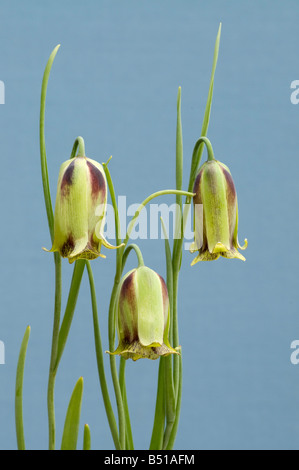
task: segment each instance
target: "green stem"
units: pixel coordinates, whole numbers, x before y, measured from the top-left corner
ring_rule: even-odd
[[[173,272],[173,348],[179,347],[179,338],[178,317],[178,307],[177,303],[178,295],[179,271],[175,270]],[[174,369],[173,370],[174,384],[175,396],[177,397],[178,390],[179,374],[179,366],[180,356],[176,355],[173,359],[174,364],[173,365]]]
[[[129,411],[127,400],[126,387],[125,376],[125,372],[126,360],[122,357],[120,358],[119,377],[119,381],[122,394],[123,401],[125,413],[126,423],[126,450],[134,450],[133,438],[130,420]]]
[[[115,446],[116,449],[119,450],[120,446],[117,427],[109,395],[105,374],[103,353],[101,337],[98,317],[98,313],[96,295],[93,275],[90,263],[89,261],[86,261],[87,270],[89,279],[92,303],[93,320],[94,330],[95,345],[98,371],[101,389],[105,408],[108,421]]]
[[[119,429],[119,440],[121,449],[125,449],[126,437],[126,418],[124,405],[118,375],[115,356],[109,355],[111,375],[114,389],[118,413]],[[121,248],[118,248],[116,254],[116,272],[114,282],[110,299],[108,319],[108,328],[109,350],[114,352],[115,338],[115,316],[116,298],[122,272],[122,252],[120,253]],[[107,165],[107,164],[103,164],[111,199],[114,210],[115,218],[115,228],[117,245],[120,245],[121,241],[121,233],[120,222],[114,187],[110,173]]]
[[[183,357],[179,356],[179,384],[177,397],[176,410],[176,414],[175,419],[168,442],[165,448],[166,450],[170,450],[173,448],[175,441],[179,423],[180,416],[180,412],[182,396],[182,358]]]
[[[210,117],[213,93],[215,71],[218,59],[221,31],[221,22],[220,24],[215,44],[213,62],[209,89],[202,127],[201,137],[196,143],[193,152],[190,171],[188,190],[189,192],[193,191],[194,184],[201,158],[205,143],[208,150],[208,160],[214,159],[212,147],[209,141],[206,137],[208,129]],[[182,224],[181,237],[176,240],[174,246],[172,262],[173,268],[173,343],[174,347],[179,346],[178,325],[178,284],[181,265],[184,234],[191,203],[191,197],[187,195],[182,218]],[[176,417],[166,449],[171,449],[174,444],[178,427],[180,412],[182,392],[182,356],[174,357],[174,383],[176,399]]]
[[[60,361],[66,344],[69,332],[73,318],[82,279],[85,266],[85,260],[80,259],[75,262],[72,279],[67,302],[63,319],[60,328],[59,334],[57,355],[55,367],[55,370],[57,370]]]
[[[163,446],[164,425],[165,421],[165,395],[164,390],[165,386],[164,375],[164,370],[165,362],[160,357],[158,377],[157,393],[154,421],[151,439],[149,450],[161,450]]]
[[[85,155],[85,148],[84,139],[80,136],[78,137],[77,137],[73,145],[72,151],[71,154],[70,159],[74,158],[76,155],[77,149],[78,147],[78,152],[77,156],[80,157],[78,156],[84,157]]]
[[[47,401],[48,405],[49,437],[49,449],[55,449],[55,415],[54,398],[55,376],[56,376],[55,365],[57,357],[59,330],[61,306],[61,259],[59,253],[54,253],[55,271],[55,295],[54,316],[51,354],[48,385]],[[52,65],[57,52],[60,46],[58,44],[52,52],[47,62],[42,81],[40,108],[40,159],[44,197],[50,234],[53,243],[54,233],[54,219],[49,185],[45,139],[45,113],[47,86]]]
[[[137,256],[138,262],[138,267],[143,266],[144,266],[144,262],[142,254],[140,248],[135,244],[130,244],[125,250],[123,254],[122,261],[122,270],[123,270],[128,256],[131,250],[134,250]]]
[[[163,358],[165,365],[164,364],[165,370],[164,376],[165,384],[165,397],[166,401],[165,405],[166,411],[166,428],[164,433],[163,446],[164,449],[167,445],[175,421],[176,413],[176,402],[175,397],[173,380],[172,363],[172,356],[167,357]]]
[[[55,368],[57,357],[58,344],[59,334],[60,316],[61,308],[61,258],[58,253],[54,253],[55,265],[55,297],[54,316],[52,340],[51,355],[49,373],[47,398],[48,408],[49,434],[49,450],[55,450],[55,417],[54,394],[55,383],[56,373],[57,369]]]
[[[184,196],[183,195],[190,197],[190,198],[193,197],[193,193],[187,191],[183,191],[174,189],[169,189],[171,190],[162,190],[154,193],[147,197],[138,208],[131,220],[128,227],[126,236],[124,240],[124,246],[119,249],[123,251],[127,244],[131,233],[137,219],[144,207],[152,200],[157,197],[164,195],[168,195],[172,194]]]

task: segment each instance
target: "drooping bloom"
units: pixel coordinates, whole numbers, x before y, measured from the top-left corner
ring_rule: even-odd
[[[227,166],[216,160],[212,159],[207,161],[202,165],[196,178],[193,190],[195,194],[193,199],[194,205],[194,225],[195,239],[190,248],[191,254],[198,250],[198,255],[193,261],[191,265],[195,265],[198,261],[215,260],[222,256],[226,258],[237,258],[245,261],[244,256],[239,253],[238,249],[246,249],[247,245],[246,239],[244,246],[240,246],[238,240],[238,210],[236,189],[230,172]]]
[[[58,179],[56,200],[54,218],[54,240],[51,250],[44,250],[53,252],[58,251],[62,257],[68,258],[70,263],[78,259],[94,259],[99,256],[106,257],[100,253],[102,245],[108,248],[116,248],[109,244],[103,235],[103,231],[105,223],[105,215],[107,199],[107,186],[105,174],[102,165],[91,159],[80,156],[66,161],[61,166]]]
[[[169,301],[167,289],[165,282],[156,272],[145,266],[142,266],[127,273],[122,280],[119,288],[116,305],[119,344],[115,352],[111,353],[120,355],[126,359],[131,358],[135,360],[142,358],[156,359],[161,356],[165,356],[171,354],[178,354],[178,352],[170,346],[168,338],[169,322]]]

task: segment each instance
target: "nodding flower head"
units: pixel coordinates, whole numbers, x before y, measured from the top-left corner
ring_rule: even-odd
[[[119,288],[116,306],[119,344],[115,352],[111,353],[120,355],[126,359],[130,358],[135,361],[141,358],[157,359],[161,356],[166,356],[170,354],[178,354],[178,352],[170,346],[168,338],[169,322],[169,299],[166,285],[162,277],[146,266],[142,266],[127,273],[122,280]]]
[[[247,239],[244,246],[240,246],[238,240],[238,209],[236,192],[233,180],[230,172],[227,166],[217,160],[211,159],[206,162],[202,165],[196,178],[193,190],[195,194],[193,199],[194,205],[194,225],[195,239],[190,248],[191,253],[198,251],[197,257],[193,260],[192,265],[196,264],[198,261],[215,260],[222,256],[226,258],[237,258],[245,261],[244,256],[237,250],[247,248]]]
[[[59,173],[54,218],[54,240],[51,250],[44,251],[59,252],[62,257],[68,258],[69,262],[71,263],[78,259],[87,259],[91,260],[100,256],[106,258],[101,253],[101,248],[103,244],[106,248],[117,248],[109,244],[103,235],[103,231],[105,223],[105,216],[107,200],[107,184],[105,174],[102,165],[95,161],[85,157],[79,156],[66,161],[62,164]]]

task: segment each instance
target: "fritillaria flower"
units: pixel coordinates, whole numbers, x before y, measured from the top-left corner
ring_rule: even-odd
[[[112,354],[116,354],[120,355],[126,359],[131,358],[135,360],[142,358],[156,359],[162,356],[166,356],[170,354],[178,354],[178,352],[170,346],[168,338],[169,320],[169,299],[166,285],[162,277],[146,266],[141,266],[126,274],[122,280],[119,288],[116,305],[119,343],[117,349]]]
[[[52,249],[45,251],[59,252],[61,256],[68,259],[70,263],[78,259],[87,259],[91,260],[99,257],[106,257],[100,253],[102,245],[108,248],[116,248],[109,244],[103,235],[107,198],[107,186],[105,174],[102,165],[91,159],[82,156],[78,156],[63,163],[60,169],[58,180],[54,219],[54,239]]]
[[[190,248],[191,253],[198,251],[197,257],[193,260],[192,265],[196,264],[198,261],[215,260],[222,256],[226,258],[237,258],[245,261],[244,256],[237,250],[247,248],[247,239],[243,247],[240,246],[238,240],[238,210],[236,190],[231,174],[227,166],[220,162],[214,159],[210,159],[202,165],[196,178],[193,190],[195,194],[193,199],[194,205],[194,225],[195,239]]]

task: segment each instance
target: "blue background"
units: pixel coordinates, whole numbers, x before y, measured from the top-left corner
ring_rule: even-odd
[[[118,196],[126,195],[128,204],[139,202],[156,190],[174,187],[176,104],[178,86],[182,86],[182,113],[184,144],[184,184],[186,188],[193,145],[200,135],[211,70],[215,39],[220,21],[223,26],[209,133],[216,157],[230,167],[237,188],[239,203],[239,239],[248,238],[247,262],[223,259],[189,268],[193,256],[185,251],[180,280],[179,303],[180,342],[183,348],[184,380],[181,418],[176,444],[176,449],[297,449],[299,441],[299,368],[290,363],[290,343],[299,337],[298,292],[298,141],[299,107],[290,102],[290,83],[298,78],[299,5],[297,0],[155,1],[8,1],[0,0],[0,78],[5,84],[5,105],[0,106],[1,163],[0,182],[1,228],[1,296],[0,339],[5,343],[6,365],[0,365],[0,449],[15,449],[14,406],[14,384],[18,352],[26,326],[31,325],[24,383],[24,423],[27,448],[46,449],[48,438],[46,396],[53,316],[54,269],[52,256],[42,251],[41,246],[51,247],[43,199],[39,161],[39,104],[42,75],[50,52],[60,42],[61,47],[55,60],[49,82],[46,113],[46,139],[51,191],[54,199],[59,166],[69,156],[75,137],[84,136],[87,156],[103,162],[113,155],[110,168]],[[66,408],[73,387],[79,376],[85,377],[79,448],[82,441],[84,422],[91,427],[93,448],[113,449],[100,391],[96,367],[89,288],[85,274],[71,331],[56,381],[57,443],[59,447]],[[136,449],[148,448],[152,426],[156,389],[157,361],[130,361],[127,365],[127,387]],[[106,250],[107,259],[93,262],[99,307],[103,346],[107,350],[107,312],[115,265],[115,253]],[[165,277],[164,240],[141,240],[140,244],[147,264]],[[65,259],[63,265],[63,308],[66,300],[72,269]],[[109,359],[104,356],[109,386]],[[127,268],[136,262],[132,254]],[[159,201],[172,203],[174,199],[170,197]]]

